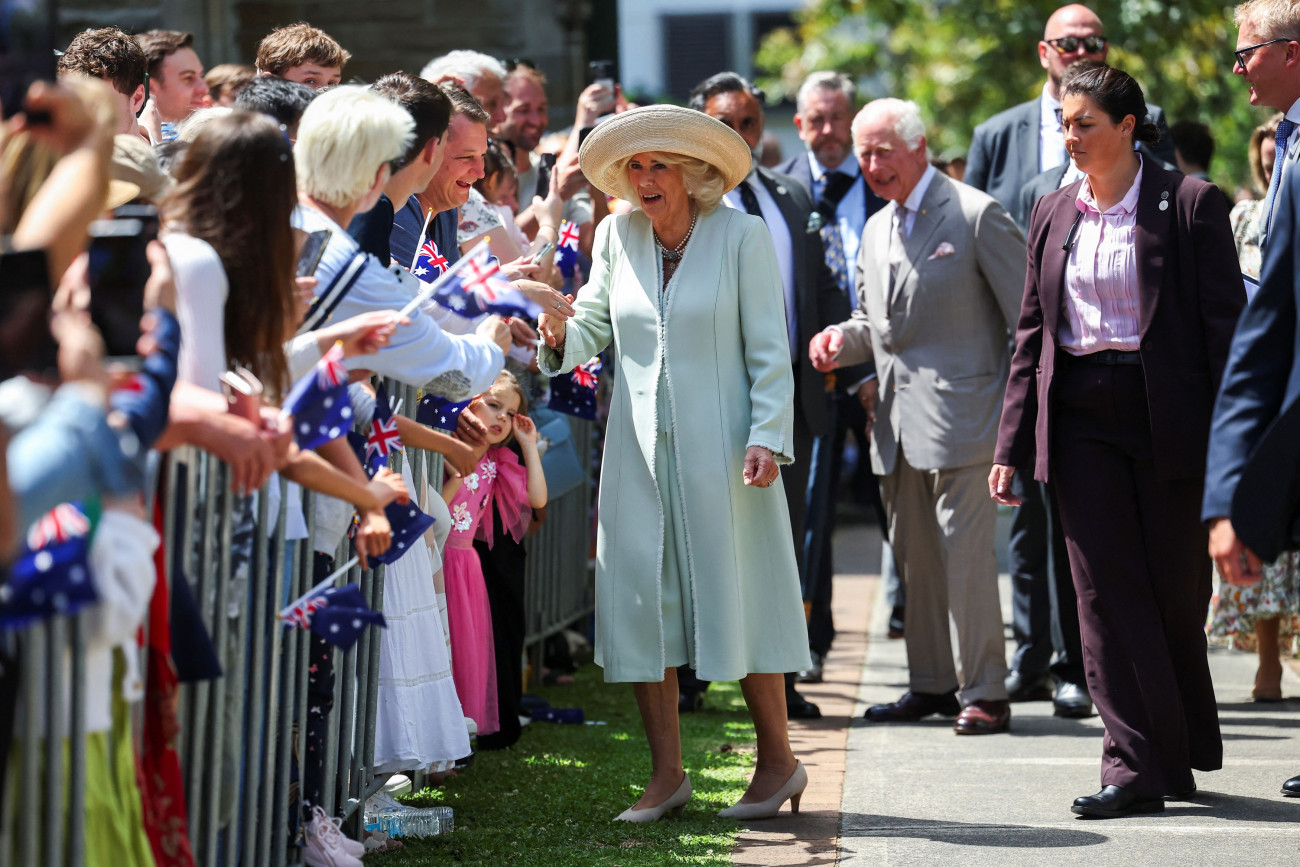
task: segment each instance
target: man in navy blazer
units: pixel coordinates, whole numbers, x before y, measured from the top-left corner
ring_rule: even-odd
[[[1300,225],[1300,172],[1285,173],[1273,214],[1272,243],[1266,245],[1259,290],[1238,321],[1212,419],[1202,516],[1210,525],[1209,552],[1229,584],[1253,584],[1261,578],[1261,562],[1238,538],[1231,519],[1234,493],[1253,453],[1271,424],[1285,413],[1293,423],[1299,417],[1293,409],[1300,400],[1300,266],[1296,256]],[[1274,473],[1278,494],[1255,497],[1257,507],[1284,510],[1288,517],[1297,512],[1289,473]],[[1300,774],[1283,783],[1282,794],[1300,798]],[[1300,450],[1300,432],[1292,432],[1289,441]]]

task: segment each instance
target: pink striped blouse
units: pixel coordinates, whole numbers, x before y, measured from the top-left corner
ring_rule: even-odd
[[[1087,180],[1081,185],[1076,204],[1082,215],[1074,244],[1066,264],[1064,308],[1057,335],[1058,344],[1072,355],[1084,355],[1108,349],[1134,351],[1140,346],[1139,301],[1135,244],[1136,213],[1142,174],[1140,169],[1131,187],[1121,201],[1104,212],[1100,211]]]

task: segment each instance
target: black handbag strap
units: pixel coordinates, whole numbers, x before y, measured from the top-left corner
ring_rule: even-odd
[[[301,335],[318,329],[328,322],[334,311],[356,282],[367,264],[368,254],[364,252],[357,252],[347,266],[338,273],[325,291],[316,297],[297,333]]]

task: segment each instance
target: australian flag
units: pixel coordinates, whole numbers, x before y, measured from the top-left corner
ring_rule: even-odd
[[[407,504],[391,503],[384,509],[391,528],[391,546],[383,554],[369,558],[373,568],[374,563],[392,564],[402,557],[414,544],[418,543],[424,532],[434,523],[435,519],[421,511],[413,500]]]
[[[447,258],[441,254],[432,238],[428,238],[419,249],[412,275],[427,283],[431,282],[443,274],[449,266]]]
[[[323,639],[344,650],[353,646],[359,639],[366,625],[372,623],[383,628],[387,625],[382,614],[369,608],[358,586],[354,582],[339,588],[329,587],[317,588],[279,613],[282,620],[288,626],[307,627]]]
[[[457,429],[459,417],[464,410],[470,403],[469,399],[460,402],[452,401],[447,398],[426,393],[420,400],[417,408],[416,421],[423,425],[451,433]]]
[[[490,255],[485,241],[475,247],[467,257],[467,261],[448,274],[444,284],[433,292],[434,302],[460,315],[470,319],[489,313],[510,317],[516,316],[534,319],[541,313],[541,307],[527,298],[502,274],[498,261]]]
[[[34,523],[28,533],[22,550],[10,570],[8,581],[0,589],[0,627],[15,628],[58,614],[72,614],[85,605],[99,600],[89,573],[89,555],[91,523],[80,503],[66,503],[58,506]]]
[[[374,414],[369,433],[365,441],[363,463],[369,475],[373,475],[381,467],[386,465],[389,453],[400,450],[402,446],[395,419],[389,405],[389,400],[384,385],[380,384],[377,389]]]
[[[557,376],[551,380],[551,393],[548,406],[553,410],[588,420],[595,420],[597,406],[596,397],[600,371],[603,365],[600,357],[596,357],[574,368],[570,373]]]
[[[565,278],[572,278],[579,259],[579,228],[570,221],[562,221],[558,230],[557,250],[554,260]]]
[[[348,394],[348,370],[344,367],[342,345],[336,343],[322,358],[314,368],[293,385],[284,403],[283,410],[293,415],[294,435],[299,448],[309,450],[344,435],[352,425],[353,415]]]

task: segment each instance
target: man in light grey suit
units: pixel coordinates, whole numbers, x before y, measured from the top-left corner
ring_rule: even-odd
[[[1008,335],[1016,326],[1026,270],[1024,236],[994,198],[936,172],[928,163],[924,124],[914,103],[882,98],[866,105],[853,121],[854,149],[871,190],[891,203],[867,221],[855,268],[858,308],[848,320],[813,337],[809,357],[819,371],[873,359],[878,373],[878,404],[870,415],[872,468],[880,478],[893,543],[908,589],[905,634],[910,673],[908,692],[898,701],[868,709],[866,719],[880,722],[913,721],[932,714],[959,715],[953,729],[962,735],[1007,731],[1011,714],[1004,682],[1006,669],[994,547],[996,509],[987,502],[987,472],[993,453],[1009,362]],[[959,685],[949,634],[949,611],[956,622],[962,681]]]

